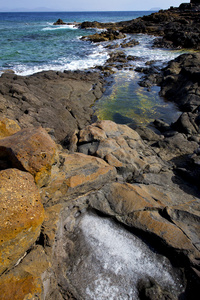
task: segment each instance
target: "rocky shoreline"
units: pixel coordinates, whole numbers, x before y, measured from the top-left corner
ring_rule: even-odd
[[[150,89],[152,84],[161,85],[161,93],[167,100],[176,102],[183,113],[177,121],[169,125],[160,120],[154,122],[155,130],[138,126],[135,130],[125,125],[120,125],[110,121],[91,121],[92,111],[91,107],[95,100],[100,98],[105,89],[105,77],[111,75],[113,64],[128,65],[128,59],[123,52],[113,52],[106,65],[98,70],[83,72],[43,72],[24,77],[13,74],[5,73],[0,77],[0,189],[1,193],[0,250],[0,299],[46,299],[50,300],[77,299],[118,299],[196,299],[200,281],[200,225],[200,193],[199,189],[200,137],[200,88],[199,75],[200,53],[185,54],[172,61],[163,69],[156,71],[151,63],[144,72],[143,85]],[[144,241],[153,255],[158,254],[158,260],[165,259],[164,272],[171,268],[164,283],[150,273],[138,274],[134,297],[132,293],[133,282],[122,271],[126,264],[131,267],[130,261],[114,266],[121,253],[128,258],[130,254],[122,248],[113,253],[116,262],[105,260],[104,264],[100,259],[106,236],[99,240],[91,233],[96,232],[101,236],[99,223],[95,223],[98,217],[120,227],[121,236],[126,236],[128,232]],[[177,34],[173,26],[180,24],[183,33],[188,24],[192,24],[193,32],[188,31],[188,47],[199,49],[199,4],[183,4],[178,8],[174,8],[131,21],[118,24],[106,24],[107,28],[111,28],[110,34],[119,29],[124,33],[142,32],[164,36],[158,43],[172,45],[172,40],[168,28]],[[140,257],[131,272],[141,268],[142,261],[147,257]],[[174,287],[169,278],[175,278],[179,283]],[[81,28],[93,27],[91,23],[84,23]],[[187,46],[182,38],[183,44],[177,43],[175,47]],[[188,23],[183,23],[183,17],[187,15]],[[94,27],[106,26],[95,22]],[[146,261],[152,270],[152,261]],[[120,286],[119,277],[124,283]],[[98,246],[93,249],[94,241]],[[192,40],[196,43],[191,46]]]

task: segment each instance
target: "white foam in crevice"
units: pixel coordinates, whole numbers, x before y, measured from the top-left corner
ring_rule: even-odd
[[[91,267],[93,270],[98,269],[93,281],[89,280],[85,291],[89,298],[98,300],[109,299],[123,299],[137,299],[137,290],[136,286],[139,279],[149,277],[153,278],[164,288],[176,291],[180,291],[182,287],[178,279],[173,276],[171,270],[172,268],[168,260],[152,252],[145,243],[108,219],[101,218],[95,215],[85,215],[80,222],[80,226],[86,242],[94,258],[95,263],[98,262],[102,267]],[[114,274],[114,277],[125,282],[117,283],[113,283],[109,274]],[[98,272],[100,268],[102,272]]]

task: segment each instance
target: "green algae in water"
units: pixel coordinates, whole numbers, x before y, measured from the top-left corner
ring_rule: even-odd
[[[149,92],[145,87],[140,87],[137,82],[138,82],[140,77],[137,73],[128,71],[130,72],[120,72],[115,75],[114,79],[114,83],[108,88],[106,92],[100,100],[95,103],[95,115],[101,120],[111,120],[119,124],[127,124],[134,123],[138,125],[146,125],[158,118],[163,120],[169,124],[177,119],[180,113],[177,108],[173,103],[165,101],[164,99],[159,96],[159,92],[160,88],[154,85]]]

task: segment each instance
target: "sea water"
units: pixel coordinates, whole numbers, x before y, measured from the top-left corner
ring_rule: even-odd
[[[12,69],[18,74],[23,75],[27,75],[44,70],[57,70],[62,71],[66,69],[71,70],[84,69],[103,64],[108,57],[107,52],[101,45],[96,45],[80,40],[80,36],[88,35],[94,33],[96,29],[88,30],[82,30],[72,25],[54,26],[53,24],[59,17],[65,22],[79,22],[88,21],[111,22],[130,20],[137,17],[150,14],[152,12],[45,12],[24,13],[0,13],[0,72],[6,69]]]
[[[9,68],[19,75],[30,75],[37,72],[51,70],[61,71],[68,70],[85,70],[96,66],[103,65],[109,56],[109,50],[105,47],[107,43],[100,43],[96,44],[86,41],[80,40],[81,37],[87,35],[95,33],[97,29],[81,29],[72,24],[68,25],[54,26],[53,24],[59,18],[68,23],[88,21],[113,22],[129,20],[152,13],[151,11],[135,12],[75,12],[7,13],[0,13],[0,74]],[[139,87],[138,82],[139,78],[136,71],[124,70],[115,74],[113,85],[107,91],[103,98],[95,104],[94,109],[95,114],[101,119],[109,119],[124,124],[133,123],[145,125],[157,118],[163,118],[165,121],[170,122],[176,119],[178,112],[175,106],[166,102],[159,97],[159,89],[156,87],[149,92],[144,88]],[[151,47],[154,37],[141,34],[129,36],[127,37],[133,37],[141,43],[133,48],[125,48],[126,54],[138,57],[138,60],[133,62],[133,69],[137,66],[144,66],[146,61],[151,60],[156,60],[161,65],[177,56],[182,52],[157,49]]]

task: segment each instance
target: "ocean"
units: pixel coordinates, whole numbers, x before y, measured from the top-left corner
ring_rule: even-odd
[[[97,65],[103,65],[109,56],[108,49],[101,44],[96,44],[86,41],[80,40],[80,37],[95,33],[97,29],[80,29],[72,25],[53,26],[59,17],[65,22],[81,22],[86,21],[115,22],[129,20],[152,13],[152,11],[129,11],[127,12],[46,12],[0,13],[0,75],[5,69],[10,69],[19,75],[28,75],[45,70],[54,70],[58,71],[71,70],[83,70],[94,67]],[[159,97],[157,88],[151,93],[147,93],[146,89],[139,90],[136,82],[137,74],[133,71],[124,70],[116,74],[115,83],[112,88],[102,101],[97,102],[94,109],[97,116],[101,119],[108,118],[116,121],[128,123],[128,119],[134,118],[137,123],[147,123],[156,117],[169,117],[169,111],[172,112],[174,108],[170,106],[162,112],[162,108],[167,106]],[[133,35],[133,37],[141,43],[133,48],[127,48],[124,52],[140,58],[134,62],[133,68],[137,66],[144,66],[147,60],[156,60],[158,64],[163,64],[179,55],[181,51],[173,51],[151,48],[154,37],[141,34]],[[172,118],[176,117],[177,110],[175,108],[175,114]],[[123,86],[126,87],[122,92]],[[124,103],[125,98],[128,102]]]
[[[107,53],[103,47],[94,45],[88,42],[80,41],[80,36],[92,34],[96,30],[81,30],[71,25],[61,26],[54,26],[53,24],[59,18],[66,22],[79,22],[88,21],[113,22],[132,19],[145,14],[149,14],[151,12],[40,12],[28,13],[25,12],[21,13],[0,13],[0,71],[7,69],[12,69],[18,74],[23,75],[27,75],[44,70],[60,70],[69,69],[73,70],[80,69],[84,69],[95,66],[95,64],[103,64],[107,58]]]

